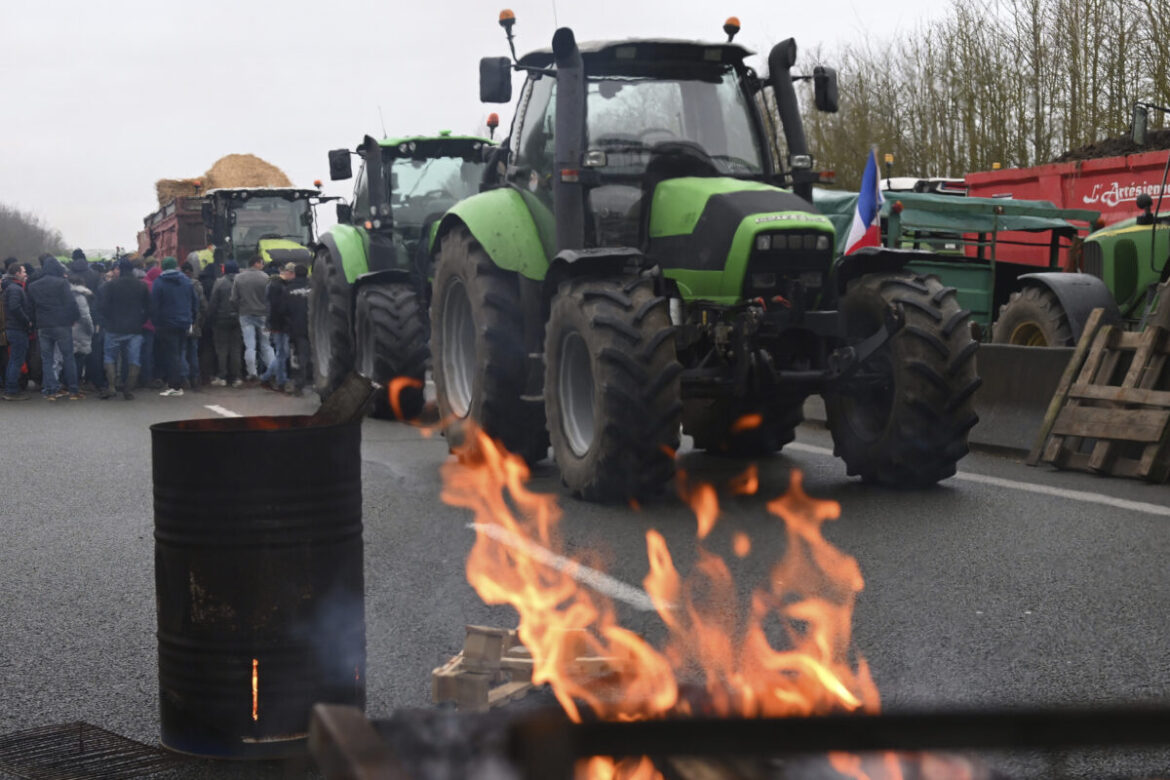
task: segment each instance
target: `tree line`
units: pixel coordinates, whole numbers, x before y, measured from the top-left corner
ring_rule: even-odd
[[[1052,161],[1065,152],[1102,139],[1128,133],[1134,101],[1170,106],[1170,0],[953,0],[945,16],[899,35],[897,39],[817,48],[800,56],[806,70],[818,62],[838,69],[841,111],[824,115],[811,109],[811,86],[803,91],[808,142],[820,168],[836,171],[839,186],[857,189],[870,147],[895,155],[894,176],[957,176],[994,167],[1023,167]],[[1151,112],[1151,129],[1167,125],[1160,112]]]
[[[66,245],[61,232],[44,223],[39,217],[34,214],[22,211],[11,205],[0,203],[0,259],[12,256],[24,261],[31,261],[43,253],[62,254],[66,251]]]

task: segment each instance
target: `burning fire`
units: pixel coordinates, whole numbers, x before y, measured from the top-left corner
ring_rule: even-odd
[[[401,376],[395,376],[389,383],[387,388],[388,400],[392,408],[396,419],[405,420],[401,403],[401,395],[404,390],[408,388],[422,388],[424,383],[415,377]]]
[[[258,690],[258,659],[252,658],[251,688],[252,694],[252,717],[253,721],[258,721],[258,705],[259,701]]]
[[[879,696],[866,663],[851,647],[851,623],[855,598],[864,586],[857,560],[831,546],[822,535],[822,524],[839,516],[838,503],[809,497],[803,490],[801,475],[794,471],[788,493],[767,503],[787,539],[784,556],[772,567],[766,586],[755,589],[746,608],[740,608],[734,579],[725,559],[704,544],[721,516],[717,492],[712,485],[679,478],[679,491],[697,517],[697,559],[689,576],[680,576],[663,535],[652,529],[645,536],[651,569],[642,582],[669,634],[660,650],[618,624],[613,603],[576,581],[572,567],[552,568],[536,555],[539,546],[557,553],[562,549],[557,529],[561,513],[554,496],[531,492],[524,486],[529,474],[525,463],[479,432],[474,461],[444,463],[442,500],[474,512],[477,538],[467,562],[467,579],[487,604],[512,606],[519,614],[518,636],[534,657],[533,683],[548,684],[570,718],[580,721],[582,704],[603,720],[625,721],[689,715],[776,717],[879,710]],[[660,776],[648,759],[615,762],[596,757],[578,767],[578,776],[599,780],[649,780]],[[760,483],[754,466],[731,482],[733,494],[755,494]],[[614,672],[600,679],[576,659],[582,656],[606,658]],[[852,776],[862,776],[850,756],[834,754],[832,764]],[[751,555],[752,541],[742,532],[731,540],[735,556]],[[785,638],[782,647],[773,646],[766,626]],[[504,544],[507,538],[524,540],[527,544]]]

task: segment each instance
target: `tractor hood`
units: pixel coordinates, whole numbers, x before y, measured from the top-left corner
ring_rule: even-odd
[[[668,276],[674,278],[687,294],[730,303],[743,295],[744,278],[753,259],[767,255],[767,265],[785,264],[805,270],[828,269],[834,236],[833,224],[810,203],[788,191],[762,183],[726,177],[682,177],[659,182],[653,193],[649,223],[649,252]],[[759,250],[756,238],[759,234],[800,233],[800,243],[785,241],[783,250]],[[826,236],[828,240],[816,241],[819,236]]]
[[[257,250],[266,264],[273,262],[280,266],[290,262],[306,265],[310,264],[312,260],[312,252],[307,248],[291,240],[278,238],[261,239]]]

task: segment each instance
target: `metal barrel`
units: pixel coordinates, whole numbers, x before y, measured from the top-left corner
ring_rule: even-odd
[[[306,416],[189,420],[151,425],[155,522],[155,560],[161,741],[166,748],[195,755],[239,759],[277,758],[304,753],[312,705],[321,701],[365,707],[365,645],[360,424],[316,425]]]

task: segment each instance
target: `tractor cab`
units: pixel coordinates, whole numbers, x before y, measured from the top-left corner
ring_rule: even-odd
[[[225,259],[234,260],[244,268],[254,254],[259,253],[266,264],[292,262],[307,265],[313,260],[309,247],[313,242],[314,213],[311,207],[321,198],[319,191],[310,189],[261,187],[257,188],[223,188],[208,190],[203,199],[204,222],[210,229],[212,242],[225,249]]]

